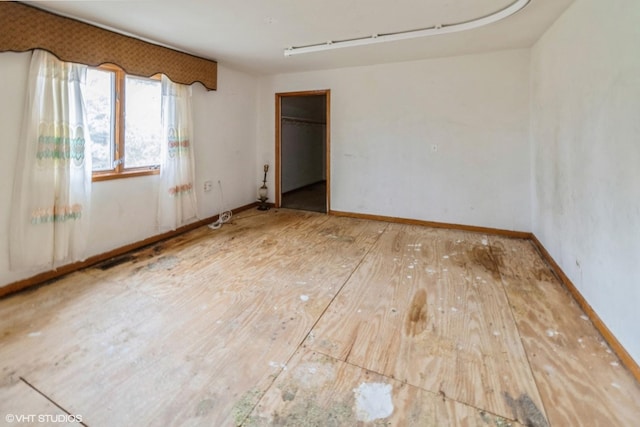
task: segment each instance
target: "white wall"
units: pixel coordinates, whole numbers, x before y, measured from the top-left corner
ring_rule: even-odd
[[[24,107],[24,99],[26,91],[30,54],[0,53],[0,146],[2,150],[0,157],[0,286],[26,276],[9,272],[9,221],[11,201],[19,136]]]
[[[229,69],[219,64],[218,69],[218,91],[208,92],[199,84],[194,86],[194,115],[196,144],[196,179],[199,189],[198,200],[201,211],[201,217],[208,217],[219,213],[221,206],[218,180],[221,181],[224,200],[223,208],[230,209],[246,205],[257,201],[257,190],[263,177],[263,165],[255,166],[256,142],[257,100],[258,83],[256,77]],[[203,184],[205,180],[212,180],[214,187],[211,193],[203,193]]]
[[[193,85],[194,129],[194,150],[196,162],[196,183],[200,217],[205,218],[217,214],[221,207],[220,192],[216,181],[222,181],[225,208],[235,208],[255,201],[255,194],[258,182],[255,166],[255,149],[256,131],[253,125],[257,119],[257,81],[254,77],[219,66],[219,91],[209,93],[199,84]],[[155,225],[155,209],[157,198],[157,175],[93,183],[92,189],[91,224],[89,255],[95,255],[158,234]],[[8,247],[9,215],[14,172],[27,79],[30,54],[0,53],[0,122],[3,152],[0,158],[0,286],[31,276],[36,272],[9,272]],[[215,183],[212,192],[203,193],[204,180],[211,180]]]
[[[636,360],[640,362],[640,268],[640,2],[636,0],[577,0],[537,43],[532,50],[532,137],[534,170],[533,231],[617,338]]]
[[[258,164],[265,162],[274,163],[274,94],[278,92],[323,89],[331,89],[331,209],[335,210],[530,231],[530,154],[528,141],[529,127],[529,50],[515,50],[487,54],[272,76],[263,78],[261,84],[258,135]],[[432,144],[438,144],[438,152],[432,152]]]

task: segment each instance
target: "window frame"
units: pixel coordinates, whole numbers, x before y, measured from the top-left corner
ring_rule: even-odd
[[[114,73],[114,93],[112,93],[114,105],[114,126],[113,133],[114,145],[113,162],[117,164],[113,169],[98,171],[92,171],[92,182],[152,175],[160,175],[160,165],[146,166],[130,168],[125,168],[122,159],[125,152],[125,101],[126,97],[125,84],[127,75],[125,71],[117,65],[111,64],[103,64],[99,66],[90,68],[108,71]],[[161,80],[160,73],[147,78],[154,80]]]

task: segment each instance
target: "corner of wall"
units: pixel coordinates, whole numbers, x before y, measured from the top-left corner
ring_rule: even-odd
[[[597,316],[636,361],[640,361],[640,348],[635,327],[640,321],[637,308],[638,256],[640,245],[635,237],[640,231],[640,201],[637,189],[638,175],[637,161],[640,151],[637,140],[637,112],[640,107],[640,58],[636,53],[640,40],[640,8],[637,2],[617,2],[615,7],[599,0],[576,0],[532,47],[530,86],[530,139],[532,178],[532,231]]]

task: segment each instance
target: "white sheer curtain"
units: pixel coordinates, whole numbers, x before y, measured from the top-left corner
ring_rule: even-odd
[[[86,66],[61,62],[54,56],[44,51],[36,50],[32,55],[25,112],[17,159],[11,210],[10,249],[10,265],[13,270],[21,270],[55,266],[83,259],[87,243],[92,173],[89,136],[81,89],[86,71]]]
[[[162,156],[160,172],[160,188],[158,210],[158,222],[160,230],[175,229],[197,217],[197,207],[194,183],[195,179],[191,113],[191,87],[174,83],[163,74],[162,79],[162,111],[163,137]]]

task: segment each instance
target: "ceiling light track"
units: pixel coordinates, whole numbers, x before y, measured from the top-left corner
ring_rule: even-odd
[[[301,54],[309,53],[341,48],[358,46],[432,36],[458,32],[470,30],[488,25],[497,22],[515,14],[527,6],[533,0],[517,0],[505,8],[486,16],[459,23],[447,24],[440,24],[427,28],[382,34],[374,34],[370,36],[339,40],[303,46],[291,47],[284,50],[285,57]]]

